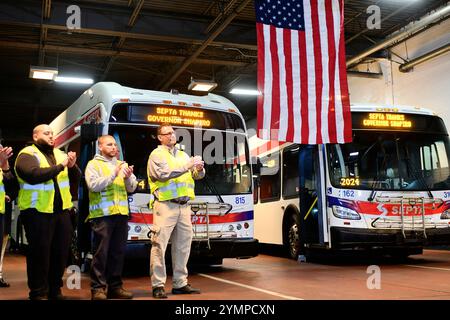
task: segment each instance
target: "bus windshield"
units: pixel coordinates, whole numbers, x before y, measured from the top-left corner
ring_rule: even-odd
[[[334,187],[368,190],[441,190],[450,189],[450,172],[449,167],[450,149],[449,138],[447,134],[434,134],[411,132],[397,132],[381,131],[376,133],[365,130],[353,130],[353,143],[328,145],[328,157],[331,183]]]
[[[180,128],[174,126],[179,144],[189,156],[201,154],[205,162],[206,178],[196,181],[195,188],[196,195],[225,195],[251,193],[251,173],[248,156],[248,145],[244,134],[235,133],[231,131],[207,130]],[[109,133],[115,137],[120,151],[120,158],[126,160],[130,165],[134,165],[134,172],[139,182],[137,192],[149,192],[147,180],[147,163],[149,155],[159,144],[156,133],[156,127],[141,125],[109,124]]]

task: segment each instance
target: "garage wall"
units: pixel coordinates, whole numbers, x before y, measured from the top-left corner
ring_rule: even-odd
[[[359,71],[383,72],[383,77],[379,79],[371,79],[355,77],[350,75],[348,79],[350,94],[350,102],[355,103],[370,103],[412,105],[428,108],[438,113],[445,121],[448,129],[450,130],[450,52],[447,53],[417,66],[411,71],[407,73],[401,73],[398,69],[399,64],[385,60],[359,66]],[[404,58],[413,59],[444,45],[450,42],[450,19],[438,25],[431,28],[393,48],[392,51]],[[392,57],[397,61],[401,61],[398,57]]]

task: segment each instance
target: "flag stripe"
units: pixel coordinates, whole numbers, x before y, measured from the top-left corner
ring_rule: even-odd
[[[315,105],[316,121],[316,134],[315,141],[312,143],[318,144],[322,143],[321,136],[321,115],[322,101],[323,79],[322,52],[320,32],[320,27],[318,15],[318,0],[310,0],[311,4],[311,14],[312,26],[314,58],[315,78],[315,85],[316,101]]]
[[[347,142],[351,142],[352,138],[351,119],[351,114],[349,96],[346,67],[345,46],[345,40],[342,32],[341,35],[339,48],[341,52],[339,56],[340,75],[341,97],[343,104],[343,120],[342,122],[344,126],[344,138],[341,143]],[[344,3],[340,2],[341,29],[343,31],[344,11]]]
[[[322,90],[321,101],[322,103],[320,112],[321,126],[321,136],[318,138],[322,141],[329,141],[329,129],[328,118],[330,95],[329,80],[329,64],[328,66],[329,58],[328,38],[327,21],[327,13],[325,9],[325,3],[330,1],[318,1],[318,17],[320,41],[321,52],[322,80]]]
[[[285,60],[284,41],[284,29],[280,28],[276,28],[276,32],[277,46],[281,50],[278,50],[279,72],[280,95],[279,104],[279,124],[278,141],[286,141],[287,125],[288,115],[287,94],[286,73],[287,73]]]
[[[257,96],[257,128],[258,134],[261,138],[268,139],[264,134],[259,134],[259,130],[264,131],[266,127],[264,125],[265,112],[264,111],[264,98],[265,86],[264,88],[265,80],[264,82],[265,76],[265,50],[265,46],[260,46],[258,49],[257,80],[258,90],[261,94]],[[256,26],[257,35],[257,39],[258,43],[264,43],[264,35],[263,24],[258,23]]]
[[[328,32],[327,34],[328,38],[329,64],[328,66],[329,74],[328,82],[329,86],[329,96],[328,115],[325,116],[329,118],[328,119],[329,141],[336,141],[336,131],[335,108],[335,92],[336,60],[335,38],[334,35],[334,21],[335,19],[332,4],[335,0],[325,2],[326,8],[326,24]]]
[[[335,116],[337,128],[337,142],[342,143],[344,140],[344,130],[342,100],[341,101],[340,71],[339,62],[335,66],[335,77],[334,81],[335,85],[335,93],[337,98],[335,101]],[[334,21],[334,29],[338,31],[341,26],[342,22],[341,17],[341,8],[338,1],[332,1],[333,9],[336,18]],[[337,51],[337,57],[340,57],[340,42],[341,34],[337,32],[335,34],[335,47]]]
[[[305,32],[305,36],[306,58],[307,73],[308,83],[307,93],[308,101],[308,109],[307,111],[309,128],[308,137],[308,144],[315,144],[316,142],[317,123],[316,122],[316,96],[315,63],[315,59],[314,52],[316,49],[313,42],[312,25],[312,18],[311,7],[309,1],[305,0],[304,3]]]
[[[299,34],[299,51],[304,54],[299,54],[300,68],[300,79],[297,80],[300,82],[301,90],[301,136],[298,141],[301,143],[308,143],[309,139],[309,124],[310,124],[308,111],[309,105],[308,90],[310,81],[308,77],[307,55],[305,54],[306,50],[306,35],[304,31]]]
[[[264,39],[264,48],[265,56],[264,63],[265,67],[264,82],[264,102],[263,107],[264,119],[264,123],[263,127],[265,130],[265,139],[271,139],[270,131],[271,127],[271,120],[272,110],[271,106],[272,82],[272,76],[273,72],[272,67],[272,63],[270,45],[270,30],[271,26],[267,25],[264,25],[263,33]]]
[[[270,126],[272,139],[278,140],[279,121],[280,113],[280,83],[279,64],[279,60],[277,42],[277,37],[276,28],[270,25],[270,55],[272,62],[272,100],[271,105],[272,109],[271,120],[271,124]]]
[[[302,93],[301,83],[300,68],[301,62],[299,54],[299,34],[296,30],[291,30],[291,46],[292,54],[291,58],[292,64],[292,74],[293,112],[293,117],[292,121],[294,126],[294,130],[292,140],[287,139],[287,141],[300,141],[301,137],[302,123],[304,119],[301,114],[301,102],[300,98]]]
[[[286,75],[285,73],[286,79],[287,109],[285,115],[287,116],[286,127],[286,135],[284,141],[293,141],[294,123],[294,114],[293,97],[294,99],[293,90],[293,80],[292,59],[291,36],[291,30],[285,29],[283,30],[284,42],[285,63]]]

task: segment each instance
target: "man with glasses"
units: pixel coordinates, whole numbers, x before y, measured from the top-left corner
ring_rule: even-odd
[[[191,211],[187,201],[195,199],[194,188],[194,180],[202,179],[205,175],[204,164],[200,156],[190,157],[183,151],[176,148],[176,137],[173,127],[168,123],[162,123],[157,130],[157,137],[161,144],[150,154],[147,169],[148,178],[151,194],[150,206],[153,210],[152,243],[150,262],[150,271],[153,297],[159,299],[167,298],[164,287],[166,281],[165,252],[170,238],[171,242],[172,266],[173,271],[172,288],[172,294],[185,294],[200,293],[200,290],[192,288],[187,280],[188,275],[187,264],[189,258],[193,233],[191,219]]]

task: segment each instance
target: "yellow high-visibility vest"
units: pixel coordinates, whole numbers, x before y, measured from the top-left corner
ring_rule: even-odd
[[[105,189],[100,192],[94,192],[89,189],[89,214],[86,220],[88,220],[104,216],[117,215],[129,215],[128,201],[128,197],[125,185],[124,177],[117,176],[112,183]],[[88,164],[96,167],[101,173],[105,177],[113,175],[113,173],[108,165],[103,161],[93,159]],[[121,161],[117,162],[121,164]]]
[[[48,213],[53,213],[54,208],[53,207],[55,192],[53,179],[37,184],[30,184],[23,180],[17,172],[17,159],[16,160],[15,167],[16,173],[20,187],[18,198],[18,205],[20,210],[24,210],[34,208],[39,212]],[[71,208],[73,205],[70,190],[70,186],[67,167],[65,167],[64,170],[59,173],[56,178],[62,201],[62,208],[63,210]],[[34,145],[23,148],[19,153],[17,158],[23,153],[33,156],[37,159],[41,168],[48,168],[50,166],[44,154]],[[55,148],[53,151],[57,165],[64,161],[66,156],[65,153],[60,150]]]
[[[194,189],[195,187],[195,183],[190,171],[188,171],[180,176],[163,182],[157,180],[153,182],[148,174],[148,180],[150,188],[151,194],[152,195],[150,200],[149,207],[153,208],[153,195],[157,189],[158,191],[158,201],[165,201],[182,197],[189,197],[192,201],[195,197]],[[186,156],[184,152],[178,149],[176,156],[174,156],[164,147],[159,147],[152,152],[160,153],[160,157],[164,158],[167,162],[170,169],[180,167],[180,162],[185,162]]]
[[[0,171],[0,214],[4,214],[5,212],[5,199],[6,193],[5,195],[5,190],[3,182],[3,172],[1,168]]]

